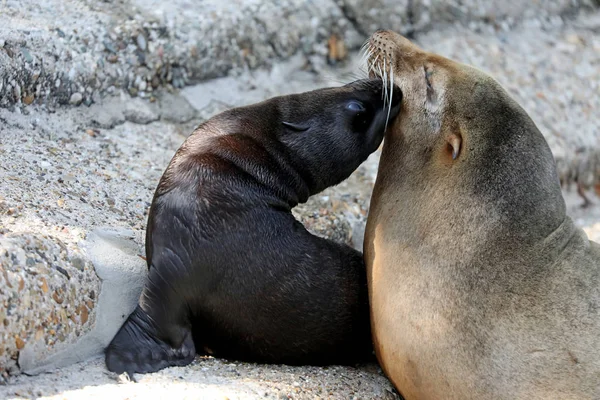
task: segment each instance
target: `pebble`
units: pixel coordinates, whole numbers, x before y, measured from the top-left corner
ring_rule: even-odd
[[[77,92],[71,95],[69,102],[73,105],[80,105],[83,100],[83,96],[81,93]]]
[[[21,52],[26,62],[30,63],[33,62],[33,58],[30,53],[26,48],[21,48]]]
[[[117,53],[117,49],[114,45],[114,44],[109,41],[105,40],[103,43],[106,50],[112,53]]]
[[[118,56],[115,54],[111,54],[106,57],[106,60],[111,63],[116,63],[118,60]]]
[[[136,39],[137,45],[140,50],[145,51],[147,47],[147,43],[146,39],[144,35],[140,33],[140,34],[137,35]]]

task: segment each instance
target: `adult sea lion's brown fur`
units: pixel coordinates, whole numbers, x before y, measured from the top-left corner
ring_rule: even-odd
[[[493,79],[478,70],[425,51],[393,32],[381,31],[371,37],[368,46],[370,64],[375,63],[404,92],[400,114],[386,134],[365,237],[365,261],[367,265],[372,326],[377,356],[389,378],[406,399],[600,399],[600,245],[590,241],[566,214],[553,156],[542,134],[524,110]]]

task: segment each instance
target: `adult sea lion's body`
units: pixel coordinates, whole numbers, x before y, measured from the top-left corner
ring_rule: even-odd
[[[243,360],[297,364],[347,363],[365,359],[372,351],[369,324],[366,278],[362,254],[346,246],[312,235],[292,215],[290,210],[310,196],[347,178],[381,143],[389,109],[384,109],[381,80],[358,81],[345,86],[274,98],[261,103],[224,112],[201,125],[178,150],[159,183],[152,203],[147,230],[146,249],[149,277],[138,305],[106,350],[106,363],[109,370],[117,372],[152,372],[167,366],[189,364],[197,352]],[[397,114],[400,95],[393,100],[392,118]]]
[[[386,134],[367,225],[365,250],[375,351],[384,370],[405,399],[600,399],[600,245],[590,241],[566,214],[553,156],[544,138],[523,109],[493,79],[478,70],[424,51],[396,33],[380,30],[369,40],[370,63],[380,67],[404,93],[400,114]]]

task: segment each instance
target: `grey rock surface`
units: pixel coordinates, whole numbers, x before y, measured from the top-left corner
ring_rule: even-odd
[[[439,29],[440,25],[460,23],[464,26],[475,27],[480,22],[486,23],[501,29],[507,29],[524,20],[543,20],[547,21],[560,20],[561,16],[576,13],[583,9],[595,9],[599,3],[595,0],[538,0],[534,1],[520,0],[505,0],[501,1],[479,0],[417,0],[412,2],[411,15],[411,22],[415,32],[429,31],[433,28]]]
[[[274,60],[287,58],[298,52],[308,55],[326,53],[330,35],[338,35],[351,47],[357,47],[364,40],[344,16],[340,7],[332,0],[308,2],[301,0],[283,0],[275,2],[248,0],[223,1],[213,0],[175,0],[167,2],[156,0],[123,0],[107,1],[79,0],[7,0],[0,3],[0,37],[3,41],[0,47],[0,107],[46,104],[50,107],[57,105],[89,105],[106,95],[124,92],[133,97],[150,98],[158,87],[180,88],[194,82],[271,64]]]
[[[481,21],[507,27],[525,18],[559,19],[561,15],[583,7],[591,8],[598,5],[596,0],[491,1],[487,0],[324,0],[316,1],[288,0],[268,1],[246,0],[223,1],[217,0],[109,0],[105,1],[83,0],[3,0],[0,5],[0,107],[23,107],[33,104],[44,104],[51,108],[57,105],[88,106],[105,96],[124,92],[133,97],[152,98],[157,88],[180,88],[200,81],[270,65],[296,54],[309,56],[329,55],[332,62],[344,57],[346,49],[357,49],[369,34],[378,29],[391,29],[404,33],[421,33],[448,23],[476,24]]]

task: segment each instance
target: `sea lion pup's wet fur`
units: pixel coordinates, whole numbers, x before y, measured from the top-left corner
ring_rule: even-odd
[[[350,363],[367,359],[372,352],[369,324],[367,286],[362,254],[346,246],[312,235],[291,215],[291,209],[312,195],[347,178],[381,143],[389,109],[384,107],[381,79],[354,82],[345,86],[274,98],[258,104],[226,111],[201,125],[178,150],[159,183],[149,214],[146,243],[149,278],[138,305],[106,350],[107,369],[120,373],[151,372],[172,365],[186,365],[192,361],[196,353],[257,362],[300,364]],[[390,104],[393,118],[397,113],[401,96],[397,95]]]
[[[404,93],[400,114],[386,134],[367,225],[365,244],[375,350],[387,375],[406,399],[600,399],[600,246],[590,241],[566,214],[553,155],[533,121],[494,79],[475,69],[425,51],[395,33],[384,31],[373,34],[367,47],[374,72],[385,69]]]

